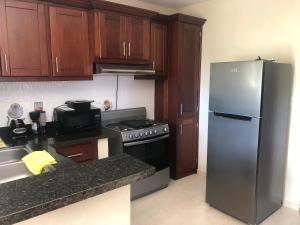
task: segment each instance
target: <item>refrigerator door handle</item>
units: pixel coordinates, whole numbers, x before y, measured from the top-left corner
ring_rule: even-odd
[[[247,121],[251,121],[252,119],[252,117],[239,115],[230,114],[224,113],[214,112],[214,116],[227,118],[230,119],[238,120]]]

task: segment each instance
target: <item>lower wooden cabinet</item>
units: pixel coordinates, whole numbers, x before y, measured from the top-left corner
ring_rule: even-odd
[[[88,142],[74,145],[58,148],[57,147],[57,152],[62,155],[71,159],[76,162],[81,163],[79,162],[84,162],[98,159],[98,142],[96,141],[90,141],[92,142]]]
[[[173,171],[173,177],[180,178],[197,172],[198,162],[198,149],[197,120],[192,117],[190,118],[186,118],[178,121],[178,127],[176,155],[176,166]]]

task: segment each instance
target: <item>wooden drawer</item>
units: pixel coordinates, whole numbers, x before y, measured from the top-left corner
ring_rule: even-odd
[[[83,162],[98,159],[98,152],[97,141],[92,141],[94,142],[90,142],[64,147],[57,149],[57,152],[62,155],[71,159],[76,162]]]

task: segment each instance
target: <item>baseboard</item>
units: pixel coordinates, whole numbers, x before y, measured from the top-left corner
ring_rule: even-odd
[[[295,203],[285,200],[283,203],[283,207],[284,205],[285,207],[299,211],[300,211],[300,209],[299,204]]]
[[[197,174],[201,176],[202,177],[206,177],[206,171],[202,171],[198,169],[197,172]]]

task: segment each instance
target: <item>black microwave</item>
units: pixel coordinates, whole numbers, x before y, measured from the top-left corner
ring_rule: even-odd
[[[58,133],[67,133],[84,131],[88,130],[99,129],[101,126],[101,109],[93,107],[87,110],[75,110],[66,106],[62,106],[54,109],[53,116],[56,126]]]

